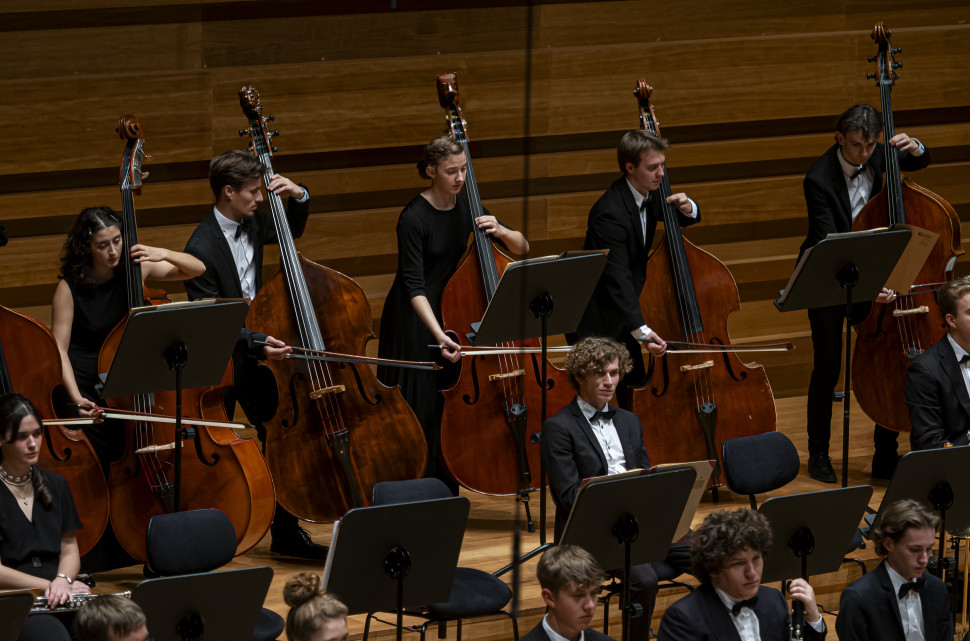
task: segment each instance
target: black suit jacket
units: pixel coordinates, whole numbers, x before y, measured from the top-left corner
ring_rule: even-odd
[[[635,200],[624,175],[616,180],[594,205],[589,214],[584,250],[609,250],[607,263],[576,332],[578,337],[599,336],[618,337],[645,324],[639,302],[639,297],[645,284],[647,259],[658,221],[662,220],[661,200],[658,191],[651,192],[647,207],[646,243],[642,241],[644,232]],[[699,207],[695,219],[678,213],[681,227],[701,221]]]
[[[556,505],[555,540],[560,538],[582,480],[587,478],[606,475],[608,471],[606,457],[588,421],[583,414],[575,397],[572,402],[544,422],[541,451],[553,498]],[[625,457],[627,469],[648,468],[650,463],[644,444],[643,429],[637,417],[629,411],[617,409],[613,419]]]
[[[800,248],[799,256],[807,249],[813,246],[831,233],[843,233],[851,231],[852,222],[848,191],[843,171],[837,155],[839,144],[834,144],[828,151],[815,161],[804,178],[803,186],[808,212],[809,226],[807,235]],[[870,200],[882,190],[885,167],[885,146],[878,142],[868,164],[874,169],[873,187],[868,197]],[[917,157],[906,152],[898,153],[900,168],[904,171],[915,171],[926,167],[932,162],[927,148],[922,155]]]
[[[663,616],[657,637],[658,641],[741,641],[730,612],[718,596],[710,582],[705,582],[697,589],[668,607]],[[759,589],[757,603],[753,609],[758,619],[761,641],[789,641],[789,607],[780,591],[762,585]],[[810,641],[820,641],[825,638],[825,631],[818,633],[807,623],[803,629],[803,637]]]
[[[840,641],[904,641],[905,637],[899,612],[898,602],[884,561],[880,566],[850,584],[842,593],[836,627]],[[924,572],[926,583],[920,596],[924,625],[925,641],[950,641],[954,634],[946,588],[941,580]]]
[[[550,641],[549,637],[545,631],[541,620],[527,635],[520,637],[520,641]],[[584,631],[584,641],[614,641],[613,637],[609,637],[598,631],[589,628]]]
[[[210,211],[190,237],[184,251],[198,258],[205,264],[206,270],[201,276],[183,282],[190,301],[205,298],[242,298],[242,292],[237,270],[227,241],[214,213]],[[260,382],[255,360],[264,358],[263,347],[257,343],[265,340],[266,334],[255,332],[243,327],[233,353],[236,396],[252,421],[257,422],[272,414],[271,408],[275,408],[276,399],[263,398],[259,391],[266,386]],[[260,211],[256,211],[249,233],[254,246],[255,290],[259,291],[262,284],[262,266],[264,245],[279,243],[271,217]],[[309,199],[301,203],[291,198],[287,204],[287,217],[292,236],[298,238],[303,235],[309,212]],[[234,401],[231,396],[225,399],[230,416]]]
[[[941,448],[947,443],[958,445],[968,445],[967,431],[970,427],[970,398],[957,359],[948,339],[944,337],[916,358],[908,367],[905,397],[912,426],[910,435],[911,447],[915,450]]]

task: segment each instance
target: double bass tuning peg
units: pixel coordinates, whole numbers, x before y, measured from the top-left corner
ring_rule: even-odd
[[[901,54],[902,50],[902,48],[891,48],[890,51],[890,53],[894,55],[897,54]]]
[[[869,56],[868,55],[867,60],[869,63],[873,63],[876,61],[876,57],[874,56]]]
[[[893,62],[891,66],[892,68],[893,69],[903,68],[903,63],[897,62]]]
[[[278,129],[274,129],[273,131],[268,132],[269,137],[274,138],[280,136],[279,131]]]
[[[273,122],[275,120],[275,116],[273,114],[269,114],[269,115],[263,118],[264,125],[265,124],[269,122]]]
[[[249,135],[250,131],[249,129],[239,129],[237,134],[241,137]]]
[[[874,73],[867,73],[866,75],[867,79],[874,79],[876,78],[876,74]]]

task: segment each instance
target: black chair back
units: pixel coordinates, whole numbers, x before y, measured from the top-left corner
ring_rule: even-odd
[[[171,576],[212,571],[225,565],[233,559],[237,545],[236,535],[230,519],[218,509],[202,509],[159,515],[151,518],[147,530],[147,561],[150,568],[161,576]]]

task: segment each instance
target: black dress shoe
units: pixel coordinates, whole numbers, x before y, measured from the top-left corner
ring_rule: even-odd
[[[871,477],[878,479],[891,479],[894,473],[900,457],[894,452],[887,454],[879,454],[878,452],[873,456],[872,463],[872,468]]]
[[[811,477],[816,480],[827,483],[837,483],[837,478],[835,472],[832,466],[830,457],[826,454],[820,453],[811,456],[808,463],[808,471]]]
[[[298,526],[294,528],[273,528],[271,532],[271,552],[276,554],[313,560],[324,560],[327,556],[329,547],[314,543],[306,530]]]

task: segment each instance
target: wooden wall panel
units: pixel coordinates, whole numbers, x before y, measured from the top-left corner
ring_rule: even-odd
[[[876,20],[886,20],[905,65],[893,94],[898,130],[920,137],[934,152],[935,164],[914,178],[946,198],[970,221],[970,84],[970,60],[959,54],[970,32],[963,0],[928,3],[831,0],[796,5],[735,0],[656,5],[641,1],[537,1],[530,15],[525,1],[407,2],[318,3],[307,0],[170,0],[162,4],[124,0],[11,0],[0,6],[0,68],[6,96],[0,107],[7,152],[0,160],[0,219],[13,238],[0,253],[0,302],[49,318],[46,304],[55,285],[62,237],[82,206],[118,205],[117,170],[123,145],[112,129],[123,112],[139,115],[146,132],[150,174],[135,204],[144,241],[179,248],[212,205],[206,178],[208,161],[215,153],[247,144],[236,132],[247,125],[236,96],[242,84],[255,84],[281,133],[274,167],[307,185],[312,194],[310,223],[298,246],[306,256],[356,277],[367,293],[377,325],[396,264],[395,222],[401,207],[425,186],[413,167],[422,145],[445,128],[433,81],[435,75],[456,70],[485,205],[508,224],[525,229],[537,255],[581,247],[588,208],[617,174],[614,147],[622,131],[636,125],[635,79],[642,75],[655,88],[654,101],[663,131],[676,144],[667,155],[671,181],[700,202],[705,220],[685,235],[727,263],[738,282],[744,305],[731,321],[731,331],[741,342],[788,336],[800,347],[797,355],[764,356],[776,394],[803,394],[811,357],[805,315],[775,313],[770,301],[787,279],[806,226],[801,186],[803,172],[831,143],[834,118],[851,103],[878,101],[866,57],[876,52],[868,34]]]

